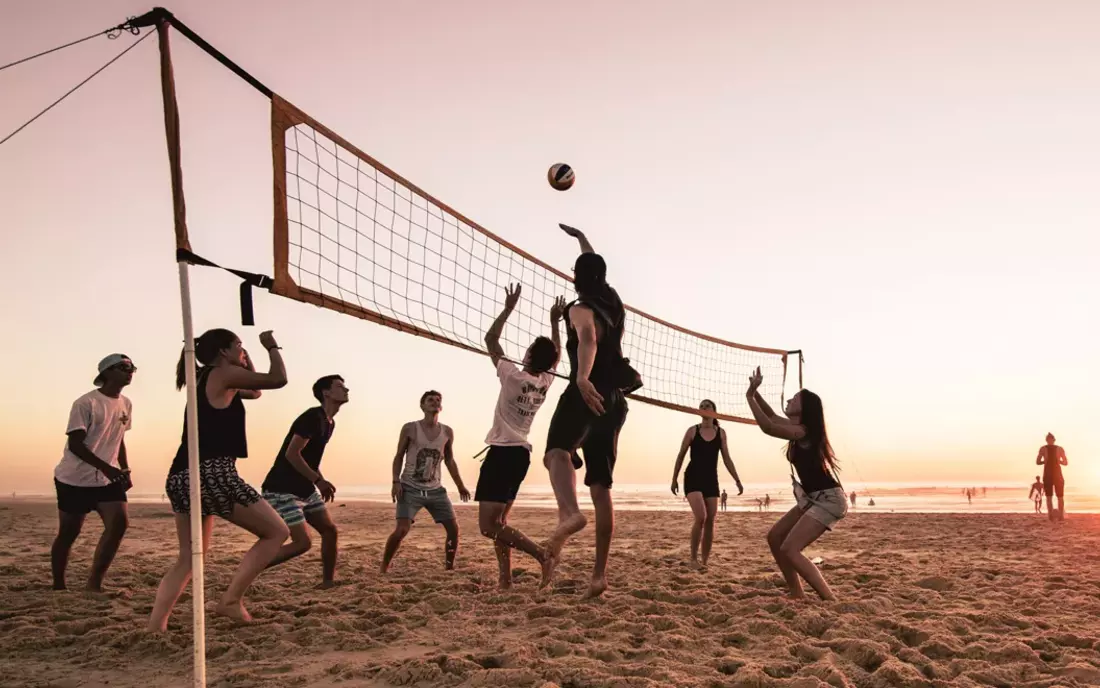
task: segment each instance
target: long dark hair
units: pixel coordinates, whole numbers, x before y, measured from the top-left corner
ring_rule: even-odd
[[[608,286],[606,280],[606,263],[601,255],[594,253],[583,253],[575,260],[574,271],[574,282],[576,290],[580,296],[598,297],[602,296]]]
[[[800,424],[804,426],[806,433],[803,441],[809,442],[819,455],[822,463],[822,467],[835,472],[839,472],[839,465],[828,438],[821,398],[811,391],[804,389],[799,392],[801,405]],[[788,444],[786,454],[788,461],[793,461],[796,441],[791,440]]]
[[[705,403],[709,403],[711,406],[713,411],[717,414],[717,409],[716,405],[712,400],[708,399],[704,399],[700,402],[700,406]],[[713,418],[712,421],[715,427],[718,428],[719,426],[719,422],[717,418]]]
[[[220,328],[216,328],[207,331],[195,339],[195,356],[199,366],[208,366],[216,359],[220,352],[231,347],[238,338],[234,332]],[[185,368],[185,354],[182,350],[176,369],[176,385],[177,391],[186,385]]]

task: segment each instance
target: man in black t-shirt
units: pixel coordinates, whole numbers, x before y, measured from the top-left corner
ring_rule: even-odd
[[[268,566],[274,566],[308,551],[312,545],[306,522],[319,532],[322,541],[323,587],[333,587],[337,552],[337,530],[324,504],[333,500],[337,488],[320,474],[319,468],[325,448],[335,428],[334,416],[348,400],[348,389],[339,375],[330,375],[318,379],[313,386],[313,395],[322,404],[304,412],[294,421],[262,486],[263,496],[280,515],[290,530],[291,541],[286,543]]]

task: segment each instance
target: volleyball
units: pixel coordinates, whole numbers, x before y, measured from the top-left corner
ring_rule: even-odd
[[[548,180],[550,185],[555,189],[561,191],[568,190],[573,184],[575,180],[575,175],[573,169],[567,163],[556,163],[549,168],[548,173]]]

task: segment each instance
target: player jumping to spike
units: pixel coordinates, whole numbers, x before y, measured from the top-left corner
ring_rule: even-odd
[[[625,321],[625,309],[616,291],[606,282],[606,262],[595,252],[582,231],[560,224],[565,233],[578,239],[582,250],[574,265],[574,283],[578,298],[566,307],[567,336],[566,349],[570,363],[569,383],[559,399],[549,429],[544,462],[549,472],[559,510],[559,525],[546,543],[557,557],[568,538],[585,527],[587,522],[578,505],[576,490],[576,470],[585,465],[585,484],[590,488],[596,516],[596,556],[587,598],[599,596],[607,589],[606,571],[614,524],[613,508],[610,489],[617,455],[617,441],[627,415],[626,395],[642,386],[640,378],[622,354],[621,345]],[[577,455],[578,448],[584,454],[583,465]]]

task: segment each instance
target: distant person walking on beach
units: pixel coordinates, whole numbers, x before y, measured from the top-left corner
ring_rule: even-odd
[[[972,504],[972,493],[970,489],[967,489],[965,493],[968,501],[968,504]]]
[[[728,497],[727,493],[724,488],[721,493],[720,502],[722,511],[727,511],[727,501]]]
[[[1063,448],[1055,444],[1055,436],[1049,432],[1046,437],[1046,444],[1040,448],[1036,460],[1036,464],[1044,466],[1043,480],[1049,520],[1064,520],[1064,490],[1065,482],[1061,467],[1069,464]],[[1052,497],[1056,495],[1058,500],[1058,506],[1057,511],[1054,510]]]
[[[857,494],[854,490],[850,496],[850,501],[852,506],[855,507],[856,505],[857,498]]]
[[[209,551],[214,516],[218,516],[257,536],[257,540],[245,554],[215,609],[217,613],[245,623],[253,620],[244,605],[244,593],[276,555],[289,534],[288,528],[271,505],[237,474],[237,461],[248,456],[244,399],[258,399],[262,390],[283,388],[288,382],[279,347],[270,331],[261,332],[259,339],[270,358],[269,372],[257,373],[239,338],[227,329],[211,329],[195,339],[195,357],[200,366],[196,373],[199,476],[190,475],[187,421],[185,417],[181,441],[164,486],[174,512],[179,548],[178,557],[159,584],[148,627],[152,631],[166,631],[172,609],[192,575],[191,528],[190,511],[196,508],[201,510],[203,551]],[[201,505],[190,504],[190,482],[193,478],[201,481]],[[181,353],[176,373],[177,390],[185,386],[185,356]]]
[[[685,433],[675,463],[671,489],[674,495],[678,493],[678,479],[685,455],[690,448],[690,459],[684,474],[684,491],[692,510],[694,518],[690,542],[691,562],[694,567],[706,567],[713,541],[713,532],[719,494],[719,487],[717,463],[720,452],[726,468],[734,480],[741,495],[744,490],[729,453],[725,431],[719,425],[716,419],[710,416],[703,416],[700,424],[690,427]],[[716,412],[716,407],[713,401],[706,399],[699,404],[700,411]],[[702,546],[702,555],[699,559],[700,539]]]
[[[268,566],[272,567],[303,554],[311,548],[312,543],[306,523],[321,535],[322,588],[333,588],[338,548],[338,531],[325,504],[334,500],[336,487],[321,475],[320,466],[325,449],[335,430],[334,416],[349,399],[349,391],[340,375],[326,375],[312,385],[312,394],[319,403],[298,416],[287,433],[273,464],[262,485],[262,495],[276,510],[289,528],[291,541],[283,545]]]
[[[770,507],[771,501],[770,494],[766,494],[764,500],[764,505],[765,511],[770,511]]]
[[[391,496],[396,505],[396,525],[385,546],[380,571],[385,574],[401,543],[408,533],[420,509],[425,508],[436,523],[442,525],[445,531],[445,570],[453,570],[459,542],[459,528],[457,518],[446,489],[442,484],[442,465],[445,463],[464,503],[470,499],[470,494],[463,482],[453,455],[454,434],[450,427],[439,422],[438,417],[442,409],[442,394],[430,389],[421,396],[420,403],[423,419],[406,423],[401,428],[397,450],[393,462],[393,476]]]
[[[486,438],[487,454],[481,467],[474,498],[479,504],[479,526],[481,534],[493,541],[499,568],[499,588],[506,589],[512,585],[511,549],[515,548],[532,556],[541,564],[543,585],[548,584],[555,562],[553,551],[538,545],[522,532],[506,522],[529,468],[532,447],[528,439],[533,420],[544,402],[560,360],[560,323],[565,307],[564,297],[557,297],[549,311],[552,339],[540,335],[529,345],[520,367],[506,359],[500,340],[504,325],[520,300],[521,285],[505,288],[504,308],[486,333],[484,340],[500,384],[492,425]]]
[[[94,383],[96,388],[75,400],[71,407],[66,433],[67,440],[62,457],[54,472],[59,521],[59,529],[51,550],[53,590],[66,590],[65,574],[71,548],[80,533],[87,514],[95,510],[103,520],[104,530],[96,549],[86,589],[101,592],[103,579],[120,545],[128,525],[126,491],[132,486],[123,435],[132,427],[132,403],[120,392],[131,383],[135,369],[128,356],[113,353],[100,361]]]
[[[1042,502],[1044,494],[1044,486],[1039,476],[1035,476],[1035,481],[1032,485],[1028,497],[1034,501],[1035,514],[1040,514],[1042,509]]]
[[[787,402],[785,418],[776,415],[758,392],[763,380],[759,367],[750,378],[747,394],[749,406],[760,429],[767,434],[788,441],[787,453],[796,505],[781,518],[769,531],[767,539],[773,555],[785,578],[792,598],[804,597],[799,575],[825,600],[834,600],[835,596],[818,569],[802,552],[847,514],[848,500],[836,476],[837,463],[828,439],[821,398],[808,390],[802,389]]]

